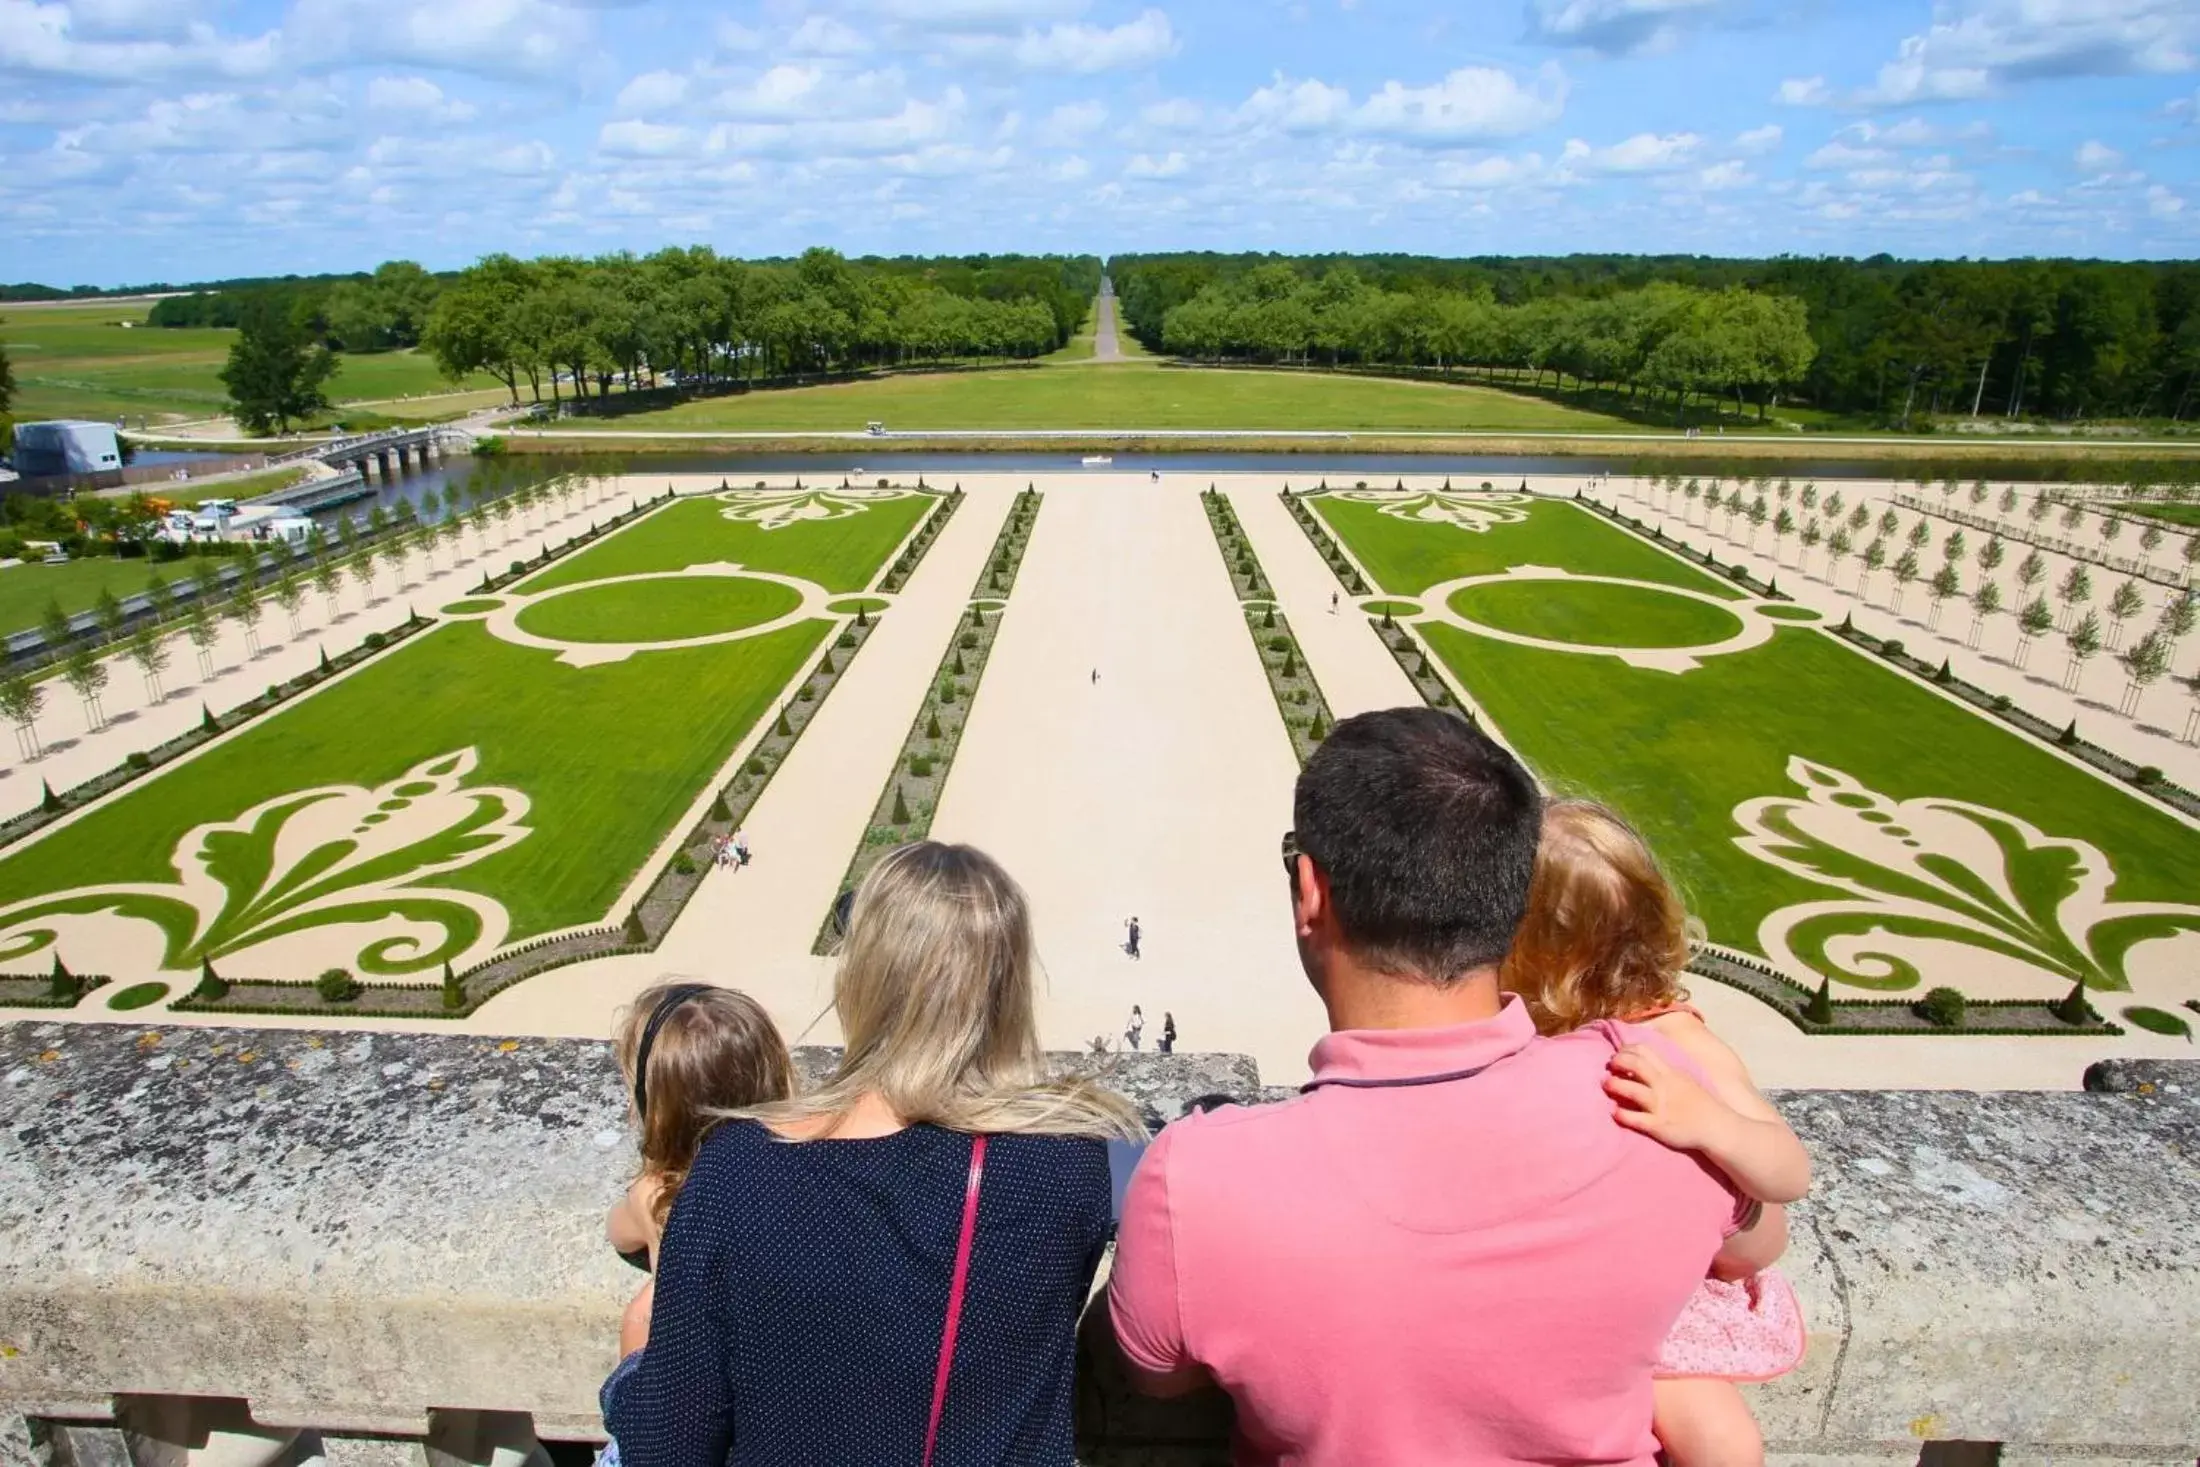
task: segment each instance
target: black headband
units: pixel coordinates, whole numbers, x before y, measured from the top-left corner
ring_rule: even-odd
[[[660,1029],[672,1012],[691,999],[710,990],[711,984],[684,984],[671,987],[658,1002],[646,1024],[636,1052],[633,1085],[633,1096],[637,1117],[646,1118],[646,1080],[651,1053]]]

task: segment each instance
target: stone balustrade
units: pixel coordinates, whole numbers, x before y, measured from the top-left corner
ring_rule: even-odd
[[[617,1316],[638,1279],[602,1242],[602,1219],[631,1168],[624,1099],[605,1045],[580,1041],[17,1023],[0,1033],[0,1467],[288,1467],[320,1455],[336,1467],[577,1466],[600,1436],[594,1392],[613,1361]],[[1799,1373],[1751,1392],[1776,1462],[2193,1463],[2200,1424],[2200,1066],[2101,1067],[2102,1093],[1795,1092],[1776,1097],[1818,1159],[1818,1186],[1795,1212],[1789,1268],[1811,1319],[1811,1352]],[[1081,1382],[1082,1459],[1094,1464],[1222,1462],[1228,1409],[1219,1399],[1165,1405],[1133,1399],[1096,1364]],[[1263,1095],[1249,1059],[1183,1054],[1078,1058],[1162,1121],[1203,1094]]]

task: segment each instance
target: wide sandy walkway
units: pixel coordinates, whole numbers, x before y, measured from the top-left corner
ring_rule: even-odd
[[[763,1002],[791,1041],[832,1042],[839,1037],[829,1014],[813,1029],[830,1000],[830,963],[809,953],[929,683],[1000,529],[1014,492],[1005,481],[966,482],[967,498],[763,793],[744,825],[754,858],[747,869],[713,868],[656,952],[565,967],[523,982],[491,999],[469,1021],[476,1031],[598,1036],[607,1034],[616,1011],[649,983],[674,973],[741,987]]]
[[[1118,1049],[1132,1004],[1144,1007],[1146,1048],[1158,1040],[1165,1011],[1175,1014],[1181,1048],[1249,1051],[1273,1083],[1304,1077],[1306,1052],[1323,1027],[1322,1012],[1300,974],[1289,923],[1278,841],[1289,823],[1296,764],[1194,489],[1188,481],[1154,485],[1135,475],[1055,479],[1046,498],[934,827],[938,837],[973,842],[999,857],[1030,891],[1047,978],[1041,1012],[1042,1037],[1051,1048],[1073,1047],[1102,1034]],[[1134,962],[1122,949],[1126,918],[1143,919],[1145,957]]]
[[[1419,693],[1338,581],[1271,485],[1238,483],[1225,491],[1251,543],[1333,714],[1340,719],[1368,711],[1419,703]]]

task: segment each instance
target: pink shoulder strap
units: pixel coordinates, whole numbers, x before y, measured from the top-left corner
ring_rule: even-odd
[[[965,1201],[937,1367],[923,1455],[924,1467],[932,1466],[966,1290],[977,1217],[987,1139],[983,1134],[973,1136]]]

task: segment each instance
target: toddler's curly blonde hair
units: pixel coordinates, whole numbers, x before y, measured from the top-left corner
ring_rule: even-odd
[[[1686,914],[1682,902],[1641,837],[1616,813],[1593,801],[1572,799],[1547,802],[1526,915],[1500,972],[1500,988],[1521,997],[1541,1034],[1560,1034],[1600,1019],[1625,1019],[1682,1003],[1688,995],[1679,978],[1689,958]]]

